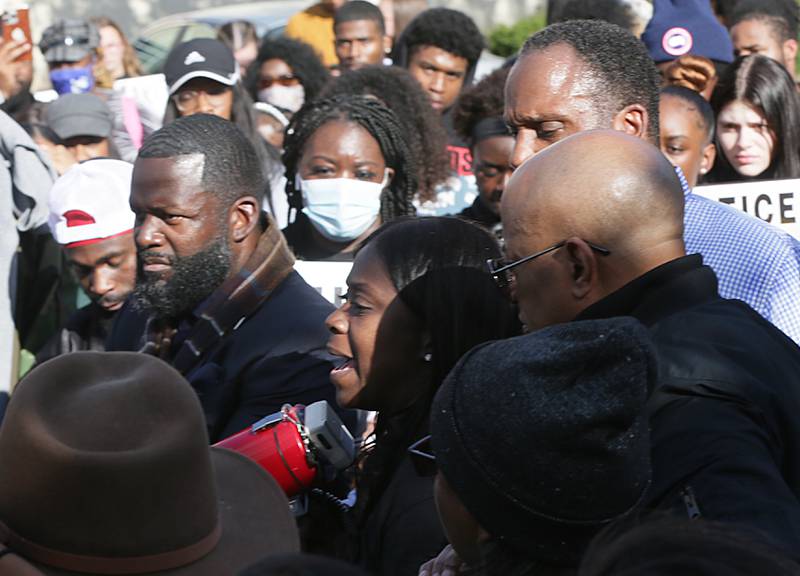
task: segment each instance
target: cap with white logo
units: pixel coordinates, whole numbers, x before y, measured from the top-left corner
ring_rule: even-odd
[[[195,78],[208,78],[232,87],[239,79],[238,67],[230,49],[220,41],[208,38],[199,38],[181,44],[172,49],[165,64],[164,72],[170,96],[187,82]]]
[[[127,162],[111,159],[92,159],[74,166],[58,179],[51,190],[49,201],[49,227],[53,236],[58,243],[69,248],[93,243],[131,232],[135,222],[135,216],[129,205],[129,200],[133,166]]]

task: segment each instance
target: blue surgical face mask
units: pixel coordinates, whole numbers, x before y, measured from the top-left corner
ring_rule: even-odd
[[[356,239],[368,229],[379,217],[382,192],[388,181],[388,170],[382,182],[372,182],[361,180],[342,178],[304,180],[297,176],[297,180],[302,194],[304,207],[302,211],[309,219],[314,228],[324,237],[335,242],[344,242]]]
[[[59,95],[69,94],[72,93],[77,94],[90,92],[94,86],[94,79],[91,65],[81,68],[66,68],[55,70],[50,72],[50,79],[54,89]]]

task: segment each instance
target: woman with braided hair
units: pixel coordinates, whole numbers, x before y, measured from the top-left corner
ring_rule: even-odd
[[[290,209],[296,212],[295,220],[282,231],[298,258],[308,260],[349,260],[362,241],[383,223],[402,216],[416,215],[412,201],[417,191],[417,168],[415,159],[405,139],[403,127],[395,114],[375,97],[355,95],[341,95],[316,101],[311,105],[303,107],[294,117],[286,132],[283,157],[287,180],[286,189]]]

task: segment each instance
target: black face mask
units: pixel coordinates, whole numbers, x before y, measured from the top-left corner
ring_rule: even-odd
[[[192,310],[222,284],[227,277],[231,266],[231,258],[230,249],[223,234],[215,240],[206,249],[188,257],[167,257],[154,251],[139,252],[138,256],[136,284],[133,301],[137,308],[155,316],[160,319],[169,318],[176,318]],[[154,275],[149,275],[142,270],[142,258],[149,255],[167,258],[172,267],[172,276],[166,281]]]

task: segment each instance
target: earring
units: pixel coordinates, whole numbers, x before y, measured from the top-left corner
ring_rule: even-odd
[[[425,354],[424,353],[423,360],[428,363],[432,361],[432,355],[430,352]]]

